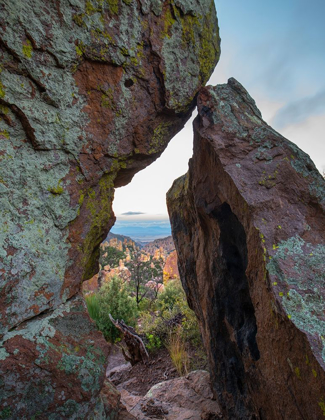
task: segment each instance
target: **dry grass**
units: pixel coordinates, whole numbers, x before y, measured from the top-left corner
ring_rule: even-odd
[[[188,374],[189,366],[190,361],[188,353],[186,349],[185,343],[181,335],[181,327],[176,330],[170,333],[166,346],[169,352],[172,361],[176,369],[180,376]]]

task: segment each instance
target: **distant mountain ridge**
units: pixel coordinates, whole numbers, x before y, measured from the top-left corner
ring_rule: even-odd
[[[135,241],[132,237],[115,233],[109,232],[106,238],[107,241],[110,241],[110,239],[116,239],[124,244],[125,240],[128,242],[134,242],[137,247],[141,248],[145,252],[149,253],[153,256],[157,249],[162,248],[165,250],[166,254],[169,254],[175,250],[175,247],[172,236],[170,236],[163,238],[156,239],[150,242],[146,243]]]
[[[142,249],[143,245],[141,242],[138,242],[134,240],[134,239],[129,236],[118,234],[114,234],[116,233],[109,232],[105,240],[109,241],[111,239],[116,239],[122,242],[123,243],[126,239],[128,243],[130,241],[135,243],[135,245]]]
[[[172,236],[167,236],[169,237],[157,239],[144,245],[142,249],[146,252],[151,253],[149,254],[154,254],[157,249],[162,248],[164,249],[167,254],[169,254],[176,249],[173,241]]]

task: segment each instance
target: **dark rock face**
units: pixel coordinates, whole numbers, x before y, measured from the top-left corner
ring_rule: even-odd
[[[225,419],[321,419],[325,414],[325,285],[325,182],[308,156],[265,123],[252,98],[236,80],[230,79],[227,85],[203,88],[198,97],[199,114],[194,123],[195,136],[193,157],[190,161],[188,174],[175,181],[167,196],[174,240],[179,259],[179,270],[190,305],[195,311],[199,319],[205,346],[208,351],[214,390],[223,408]]]
[[[103,349],[101,373],[96,371],[96,383],[81,391],[83,366],[93,363],[92,351],[87,351],[88,342],[97,342],[100,349],[105,346],[103,339],[94,332],[83,305],[79,305],[77,312],[83,320],[85,330],[75,342],[59,351],[53,326],[49,329],[35,319],[50,319],[57,310],[63,318],[67,315],[66,305],[79,293],[81,280],[91,277],[98,269],[99,244],[106,236],[115,219],[111,206],[115,187],[128,183],[134,174],[158,158],[170,139],[183,127],[194,107],[196,94],[209,77],[219,57],[219,35],[213,0],[178,1],[120,0],[33,1],[3,0],[0,5],[0,207],[1,214],[0,240],[0,340],[0,415],[9,418],[30,418],[38,412],[36,401],[44,395],[41,410],[43,418],[67,418],[66,410],[72,413],[69,418],[86,418],[95,405],[103,382],[107,350]],[[42,376],[37,387],[37,396],[22,389]],[[74,383],[75,397],[67,391],[62,394],[61,384]],[[62,365],[66,352],[69,356],[68,373]],[[66,327],[62,338],[63,344],[70,328]],[[15,365],[13,377],[7,374]]]

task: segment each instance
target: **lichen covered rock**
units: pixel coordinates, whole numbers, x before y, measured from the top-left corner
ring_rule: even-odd
[[[187,175],[175,181],[167,196],[173,235],[179,259],[179,270],[190,305],[198,316],[205,345],[208,352],[215,394],[223,407],[225,418],[238,419],[321,419],[325,414],[325,298],[325,182],[308,156],[265,123],[252,98],[236,80],[230,79],[226,85],[203,88],[198,97],[198,116],[194,123],[194,151]]]
[[[115,221],[111,206],[115,187],[128,183],[136,173],[159,157],[169,141],[183,126],[192,112],[197,92],[207,81],[219,57],[218,27],[212,0],[153,1],[147,0],[136,1],[116,0],[35,1],[3,0],[0,5],[0,204],[1,217],[0,238],[0,335],[3,349],[14,339],[10,334],[21,324],[47,311],[59,310],[80,291],[80,280],[89,278],[98,271],[99,245]],[[56,399],[49,409],[58,416],[65,402]],[[1,391],[1,406],[6,410],[13,395]],[[28,381],[34,366],[25,364],[25,372],[17,381]],[[8,358],[15,360],[13,353],[3,352],[0,367],[9,366]],[[98,392],[97,387],[84,403],[86,413]],[[39,385],[38,392],[47,394],[46,385]],[[58,372],[54,369],[49,376],[53,382]],[[30,408],[34,405],[34,396],[30,394]],[[4,378],[1,388],[8,389]]]
[[[29,321],[24,323],[4,336],[0,354],[1,417],[18,419],[35,417],[41,419],[74,418],[87,418],[92,407],[100,402],[98,395],[101,390],[105,376],[103,369],[107,359],[108,347],[102,335],[90,320],[82,297],[76,296],[47,315],[40,315]]]

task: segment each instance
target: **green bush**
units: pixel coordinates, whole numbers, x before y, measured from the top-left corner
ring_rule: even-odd
[[[151,334],[146,334],[147,342],[146,346],[149,351],[152,352],[161,348],[162,344],[162,343],[159,337],[155,335]]]
[[[147,298],[143,298],[139,304],[138,307],[140,313],[145,313],[149,311],[153,306],[154,308],[154,302],[151,300]]]
[[[182,306],[187,305],[185,293],[182,287],[180,279],[175,279],[169,281],[166,285],[164,291],[159,294],[157,301],[158,306],[161,311],[170,310],[168,311],[173,311],[174,307],[178,307]]]
[[[158,337],[164,343],[173,329],[168,322],[174,318],[179,313],[183,315],[183,319],[179,333],[184,341],[189,342],[195,346],[197,345],[201,345],[201,337],[197,319],[193,311],[189,308],[183,288],[179,279],[168,281],[165,290],[158,295],[157,304],[158,312],[156,315],[146,312],[141,314],[141,332],[146,334],[151,334]]]
[[[112,323],[109,318],[110,313],[114,319],[123,319],[126,324],[135,327],[138,314],[135,299],[130,297],[126,288],[119,277],[112,277],[111,281],[104,284],[96,294],[90,296],[86,296],[86,302],[89,314],[96,323],[98,328],[104,335],[107,340],[113,343],[119,338],[120,332]]]

